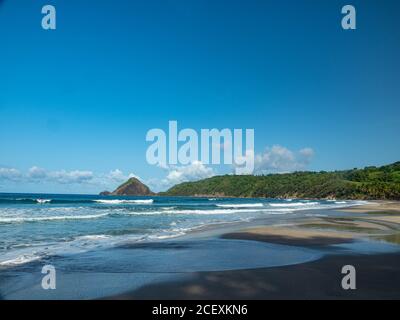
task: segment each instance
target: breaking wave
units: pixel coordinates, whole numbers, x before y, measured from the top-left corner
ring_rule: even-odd
[[[115,199],[105,200],[99,199],[101,200],[94,200],[94,202],[106,204],[151,204],[155,201],[153,199],[141,200],[121,200]]]
[[[51,201],[51,199],[36,199],[36,202],[40,204],[50,203]]]
[[[246,208],[259,207],[263,207],[265,206],[261,203],[256,203],[252,204],[219,204],[215,205],[218,207],[229,208]]]
[[[31,254],[24,254],[14,258],[2,261],[0,261],[0,266],[15,266],[24,264],[38,260],[41,258],[39,255]]]
[[[28,217],[0,217],[0,223],[18,223],[31,222],[48,221],[69,220],[77,220],[94,219],[103,217],[109,215],[109,213],[102,213],[104,214],[90,215],[74,215],[54,216],[50,216]]]
[[[313,206],[321,204],[318,202],[296,202],[294,203],[270,203],[269,205],[272,207],[296,207],[309,206]]]

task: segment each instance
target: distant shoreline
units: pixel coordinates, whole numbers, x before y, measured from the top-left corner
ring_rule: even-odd
[[[314,200],[318,201],[319,200],[326,201],[331,200],[346,201],[350,201],[354,200],[357,201],[380,202],[396,202],[400,203],[400,200],[380,199],[370,198],[372,199],[360,198],[335,198],[327,197],[323,198],[303,197],[265,197],[261,196],[257,197],[233,196],[213,195],[214,194],[206,195],[207,194],[201,195],[168,195],[161,193],[163,192],[150,195],[103,195],[95,194],[73,193],[48,193],[38,192],[40,193],[32,192],[0,192],[0,195],[33,195],[68,196],[78,196],[101,197],[111,197],[116,198],[120,197],[131,198],[150,198],[155,197],[164,198],[168,198],[172,197],[177,198],[200,198],[233,199],[260,199],[283,200]]]

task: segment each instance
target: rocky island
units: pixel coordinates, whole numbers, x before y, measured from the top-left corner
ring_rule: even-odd
[[[100,195],[105,196],[150,196],[156,194],[151,191],[149,187],[144,184],[136,178],[130,178],[130,179],[121,185],[115,190],[113,192],[105,191],[101,192]]]

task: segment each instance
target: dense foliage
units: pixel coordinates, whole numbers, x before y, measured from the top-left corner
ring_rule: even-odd
[[[261,175],[257,176],[251,175],[240,176],[236,175],[231,175],[217,176],[195,182],[190,182],[182,183],[173,187],[162,195],[181,196],[205,196],[250,197],[287,198],[324,198],[347,199],[400,199],[400,161],[390,165],[379,167],[367,167],[363,169],[356,169],[343,171],[327,172],[298,172],[283,174],[277,174]]]

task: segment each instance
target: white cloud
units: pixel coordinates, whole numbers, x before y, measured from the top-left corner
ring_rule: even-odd
[[[205,166],[201,161],[195,161],[189,165],[183,166],[172,166],[168,167],[168,173],[166,177],[160,181],[153,179],[148,181],[148,182],[154,190],[163,189],[167,189],[171,187],[176,184],[184,182],[198,180],[211,177],[216,174],[212,168]]]
[[[45,169],[40,168],[36,166],[30,168],[28,172],[28,177],[33,180],[39,180],[44,179],[47,177],[47,173]]]
[[[163,168],[167,171],[165,178],[161,179],[150,179],[145,181],[133,173],[126,174],[118,168],[107,173],[93,173],[92,171],[78,170],[66,171],[68,170],[51,171],[35,166],[32,167],[25,173],[13,168],[0,167],[0,182],[5,181],[9,181],[17,183],[40,183],[45,182],[59,184],[78,184],[92,186],[96,186],[105,190],[112,190],[122,183],[132,177],[137,178],[144,183],[149,184],[153,191],[164,190],[182,182],[199,180],[211,177],[217,174],[212,168],[205,165],[199,161],[195,161],[187,166],[171,166]],[[310,163],[314,155],[313,149],[309,148],[304,148],[296,152],[290,150],[282,146],[277,145],[268,148],[262,153],[254,155],[253,153],[246,153],[244,161],[254,160],[254,172],[242,172],[246,174],[280,173],[305,170]]]
[[[58,183],[65,184],[78,184],[90,182],[94,177],[94,176],[93,172],[89,171],[81,171],[77,170],[73,171],[68,171],[62,170],[60,171],[48,172],[46,178],[51,181]]]
[[[265,149],[265,151],[256,155],[252,152],[246,152],[246,156],[240,159],[239,159],[242,163],[251,162],[254,160],[254,171],[247,171],[242,167],[242,174],[280,173],[305,170],[310,163],[314,155],[314,151],[310,148],[305,148],[295,152],[278,145],[273,146],[273,147]],[[217,174],[212,168],[206,166],[199,161],[196,161],[191,164],[186,166],[171,166],[166,168],[167,172],[167,176],[162,180],[152,179],[147,181],[153,190],[164,190],[182,182],[199,180],[211,177]]]
[[[138,179],[141,180],[138,176],[132,173],[125,175],[121,170],[117,169],[116,169],[112,171],[111,171],[104,177],[106,181],[109,180],[110,182],[121,183],[122,183],[129,179],[133,177]]]
[[[0,180],[17,181],[20,179],[21,179],[22,175],[19,170],[12,168],[0,168]]]
[[[310,148],[304,148],[297,152],[294,152],[284,147],[276,145],[271,148],[267,148],[264,152],[255,156],[255,173],[259,174],[262,173],[270,173],[272,172],[279,173],[297,171],[305,170],[310,163],[314,155],[314,151]]]
[[[307,159],[311,159],[314,155],[315,154],[313,150],[314,149],[308,148],[304,148],[299,151],[299,154]]]
[[[29,182],[44,182],[44,181],[57,183],[62,184],[80,184],[89,182],[93,180],[94,176],[93,172],[89,171],[82,171],[78,170],[68,171],[64,170],[56,171],[48,171],[40,167],[34,166],[29,169],[27,174],[23,177]]]
[[[75,170],[69,171],[65,170],[51,171],[36,166],[32,166],[26,173],[21,173],[18,169],[0,168],[0,181],[5,180],[17,182],[34,183],[41,183],[46,182],[60,184],[93,184],[108,185],[113,187],[117,184],[119,184],[131,177],[136,177],[134,174],[124,175],[122,171],[117,169],[109,172],[108,174],[95,174],[91,171],[85,170]]]
[[[35,166],[30,168],[27,173],[22,173],[16,169],[0,168],[0,180],[10,180],[16,182],[36,183],[45,182],[50,182],[62,184],[78,184],[87,183],[91,182],[94,178],[93,172],[89,171],[74,170],[72,171],[61,170],[59,171],[49,171],[39,167]]]

